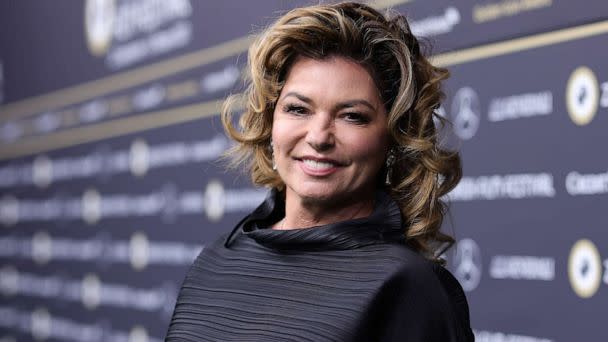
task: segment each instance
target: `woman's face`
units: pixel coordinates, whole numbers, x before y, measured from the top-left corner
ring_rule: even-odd
[[[274,111],[272,134],[274,157],[278,172],[285,184],[287,200],[292,199],[310,203],[338,205],[344,202],[362,201],[373,198],[378,175],[386,156],[388,140],[386,111],[370,73],[357,63],[342,57],[334,57],[318,60],[301,57],[292,65]]]

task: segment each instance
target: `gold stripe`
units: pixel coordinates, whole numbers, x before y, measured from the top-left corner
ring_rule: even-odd
[[[435,55],[432,59],[433,63],[438,66],[450,66],[487,58],[545,46],[597,35],[608,32],[608,20],[601,22],[574,27],[510,40],[452,52]]]
[[[52,150],[100,140],[167,126],[217,115],[224,100],[215,100],[181,107],[147,113],[122,119],[118,119],[88,126],[66,130],[37,137],[28,138],[12,144],[0,144],[0,160]]]
[[[148,65],[135,69],[96,80],[88,82],[42,95],[7,104],[0,108],[0,122],[41,112],[47,110],[52,110],[104,95],[113,92],[125,89],[211,63],[237,54],[247,50],[248,46],[253,42],[254,36],[248,36],[225,42],[221,44],[177,57]]]

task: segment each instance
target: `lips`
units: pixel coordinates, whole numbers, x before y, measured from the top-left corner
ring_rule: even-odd
[[[318,158],[305,156],[307,157],[296,158],[300,163],[301,169],[307,174],[313,176],[326,176],[331,174],[335,172],[342,166],[344,166],[344,164],[334,160],[325,158]]]
[[[337,166],[333,163],[329,162],[318,161],[309,159],[303,159],[302,161],[308,168],[318,170],[326,169],[331,168]]]

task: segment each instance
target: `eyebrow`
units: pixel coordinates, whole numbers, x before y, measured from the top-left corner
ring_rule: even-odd
[[[355,99],[339,103],[336,107],[338,109],[355,107],[357,105],[363,105],[367,107],[374,111],[377,111],[376,107],[369,102],[365,100],[361,99]],[[295,97],[300,100],[309,104],[313,103],[313,100],[301,94],[292,91],[287,93],[283,98],[284,99],[291,96]]]

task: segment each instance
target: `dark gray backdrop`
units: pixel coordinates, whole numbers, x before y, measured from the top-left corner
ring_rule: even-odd
[[[264,197],[264,190],[251,188],[247,176],[226,172],[218,157],[230,144],[223,134],[217,115],[223,97],[242,90],[241,74],[251,36],[280,14],[307,1],[220,1],[103,0],[78,2],[66,1],[0,1],[0,341],[60,340],[65,341],[162,341],[178,290],[189,264],[205,244],[229,229]],[[464,158],[464,180],[449,197],[452,215],[444,227],[460,241],[447,255],[449,266],[466,289],[477,341],[605,341],[608,252],[605,214],[608,209],[608,173],[606,151],[608,120],[608,5],[599,0],[573,2],[549,0],[436,1],[378,1],[373,4],[381,9],[392,8],[409,16],[413,29],[433,43],[434,63],[450,68],[452,75],[445,88],[447,96],[439,112],[453,121],[455,141]]]

